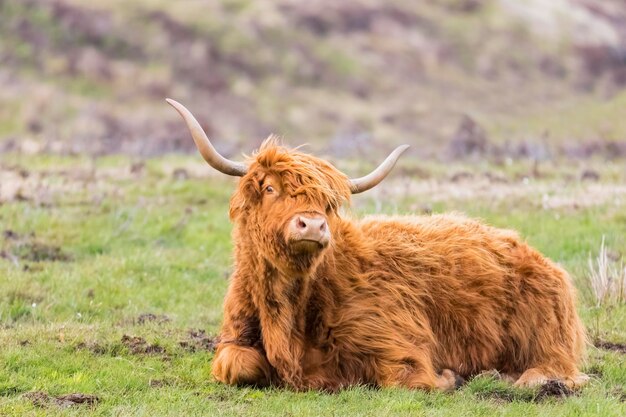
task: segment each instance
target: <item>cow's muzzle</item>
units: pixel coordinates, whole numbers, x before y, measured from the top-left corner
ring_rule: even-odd
[[[298,251],[307,252],[311,252],[327,247],[330,241],[330,231],[326,220],[323,216],[316,214],[310,214],[297,214],[291,219],[288,226],[289,244]]]

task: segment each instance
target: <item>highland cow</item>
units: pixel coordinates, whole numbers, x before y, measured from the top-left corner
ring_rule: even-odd
[[[186,121],[200,153],[210,165],[225,174],[242,177],[230,203],[230,217],[234,224],[235,267],[224,303],[224,321],[212,368],[213,377],[226,384],[280,385],[297,389],[335,390],[356,384],[449,390],[460,380],[487,370],[495,370],[519,386],[533,386],[555,378],[574,388],[589,379],[577,370],[585,345],[585,334],[575,307],[575,292],[568,273],[525,243],[514,231],[497,229],[459,215],[405,216],[379,216],[353,220],[341,214],[340,207],[350,201],[350,196],[376,186],[389,173],[406,146],[398,147],[372,174],[353,180],[322,159],[280,146],[273,137],[265,141],[256,154],[245,163],[231,161],[218,154],[191,113],[179,103],[167,99]]]

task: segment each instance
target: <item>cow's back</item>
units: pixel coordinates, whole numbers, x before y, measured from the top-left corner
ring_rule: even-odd
[[[365,217],[359,224],[365,239],[373,248],[376,258],[375,263],[386,278],[372,284],[389,288],[389,294],[402,294],[403,301],[413,300],[412,307],[427,316],[437,344],[435,363],[443,368],[450,367],[465,376],[484,369],[513,367],[523,367],[528,346],[533,343],[532,326],[538,327],[546,317],[539,317],[538,312],[545,316],[545,305],[554,305],[555,316],[573,309],[572,289],[567,274],[521,240],[515,232],[494,228],[459,214],[426,216]],[[578,318],[551,317],[555,320],[574,320],[573,327],[579,326]],[[370,279],[376,281],[376,274],[369,273]],[[388,271],[392,271],[394,279],[390,281]]]

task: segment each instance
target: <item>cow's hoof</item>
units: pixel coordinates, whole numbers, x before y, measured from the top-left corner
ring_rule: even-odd
[[[572,389],[576,389],[580,388],[586,384],[590,381],[590,377],[586,374],[582,373],[577,373],[574,377],[565,379],[565,382],[568,387]]]
[[[466,382],[465,378],[457,374],[455,374],[455,389],[458,389],[462,387]]]
[[[271,372],[269,363],[265,357],[258,350],[253,348],[234,345],[227,345],[219,348],[213,361],[212,368],[212,375],[220,382],[231,385],[246,385],[265,386],[269,385]]]
[[[456,373],[449,369],[444,369],[441,373],[441,375],[437,377],[437,389],[444,391],[453,391],[457,386],[457,378],[460,378]]]

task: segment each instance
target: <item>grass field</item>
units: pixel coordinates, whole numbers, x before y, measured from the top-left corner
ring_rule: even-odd
[[[167,157],[139,161],[116,157],[99,158],[8,155],[0,157],[0,415],[363,415],[380,416],[389,415],[626,416],[626,357],[619,344],[626,342],[626,305],[613,300],[597,305],[590,287],[588,259],[597,255],[603,235],[610,259],[619,259],[626,251],[626,173],[618,162],[535,166],[524,162],[500,165],[428,165],[406,169],[414,162],[404,161],[396,172],[375,191],[356,197],[346,215],[358,216],[367,213],[464,211],[498,226],[518,229],[528,241],[571,271],[580,293],[579,311],[589,331],[591,341],[606,348],[590,347],[584,370],[592,376],[592,383],[572,395],[516,389],[487,377],[475,378],[453,394],[355,388],[333,395],[314,392],[298,393],[274,389],[231,388],[215,383],[210,378],[213,338],[219,330],[222,302],[231,266],[230,224],[227,217],[228,197],[236,182],[213,173],[195,157]]]

